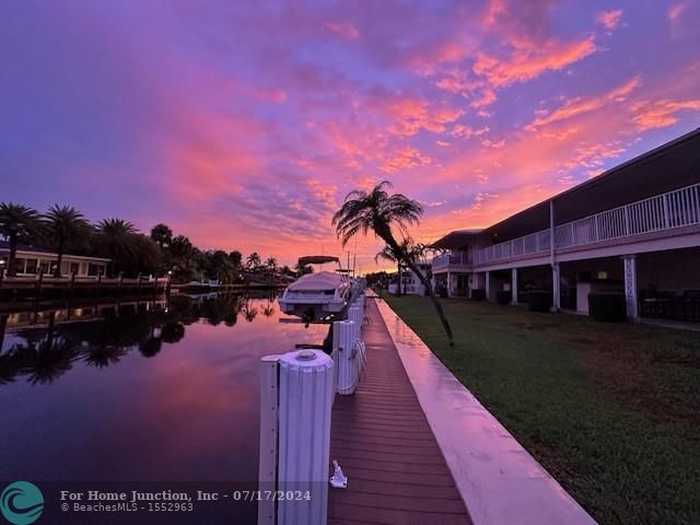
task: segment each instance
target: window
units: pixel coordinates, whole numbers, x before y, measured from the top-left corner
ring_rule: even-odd
[[[40,269],[41,272],[45,274],[49,272],[49,264],[50,262],[46,260],[41,260],[39,265]]]
[[[35,274],[37,273],[37,269],[38,263],[37,259],[27,259],[26,262],[26,268],[25,272],[28,274]]]
[[[25,259],[23,258],[15,258],[14,263],[14,268],[13,268],[16,274],[24,273],[25,263]]]
[[[79,263],[72,262],[71,264],[70,262],[70,274],[76,274],[76,276],[79,272]]]

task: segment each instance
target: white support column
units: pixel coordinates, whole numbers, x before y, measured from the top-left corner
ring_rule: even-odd
[[[491,301],[491,295],[490,291],[491,287],[490,272],[486,271],[484,275],[485,275],[485,292],[486,298],[485,296],[486,301]]]
[[[638,317],[638,296],[637,279],[636,256],[634,255],[623,256],[624,268],[624,277],[627,317],[635,321]]]
[[[451,277],[451,274],[449,270],[448,269],[446,278],[447,282],[446,286],[447,288],[447,295],[448,297],[452,297]]]
[[[551,311],[556,312],[560,311],[560,270],[559,263],[554,263],[551,265],[552,271],[552,288],[553,298]]]
[[[518,273],[517,268],[513,268],[512,271],[512,287],[511,285],[512,295],[511,304],[516,305],[518,304]]]

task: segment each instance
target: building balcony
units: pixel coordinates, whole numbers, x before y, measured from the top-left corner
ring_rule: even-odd
[[[436,256],[432,260],[432,271],[434,274],[449,271],[461,271],[468,270],[472,265],[472,259],[469,252],[461,251],[453,251]]]
[[[547,229],[501,243],[475,250],[474,263],[475,268],[513,261],[546,256],[552,251],[552,240],[555,253],[591,248],[602,243],[621,243],[635,240],[650,234],[668,232],[669,236],[674,235],[674,230],[700,225],[700,183],[676,190],[595,214],[575,221],[556,226],[553,230]]]

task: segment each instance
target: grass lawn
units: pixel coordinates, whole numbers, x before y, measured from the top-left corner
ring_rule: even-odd
[[[533,313],[517,307],[453,300],[442,300],[455,334],[455,346],[450,349],[430,302],[424,297],[407,296],[399,298],[386,296],[388,302],[462,382],[536,458],[600,523],[700,524],[700,333],[637,325],[600,323],[586,317],[563,314]]]

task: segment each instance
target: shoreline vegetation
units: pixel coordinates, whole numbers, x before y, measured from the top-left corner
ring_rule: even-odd
[[[310,267],[291,268],[279,265],[276,258],[271,256],[265,259],[256,251],[245,257],[240,251],[208,250],[197,248],[186,235],[176,234],[165,224],[156,224],[148,235],[141,232],[129,221],[117,218],[107,218],[91,224],[75,207],[55,205],[43,214],[29,207],[11,202],[2,202],[0,206],[0,239],[4,239],[9,246],[9,256],[0,270],[7,277],[14,276],[17,269],[14,263],[18,249],[29,247],[53,251],[59,257],[46,275],[57,278],[71,276],[61,272],[61,260],[66,254],[110,258],[106,277],[137,278],[141,276],[170,277],[173,283],[188,283],[192,281],[214,281],[224,284],[247,284],[252,283],[279,284],[311,271]]]
[[[440,300],[455,332],[455,346],[448,346],[426,298],[417,296],[393,296],[381,293],[392,308],[414,330],[441,361],[592,516],[601,523],[700,523],[700,444],[698,440],[700,392],[700,333],[673,330],[645,325],[600,323],[583,316],[531,312],[515,307],[453,299]]]

